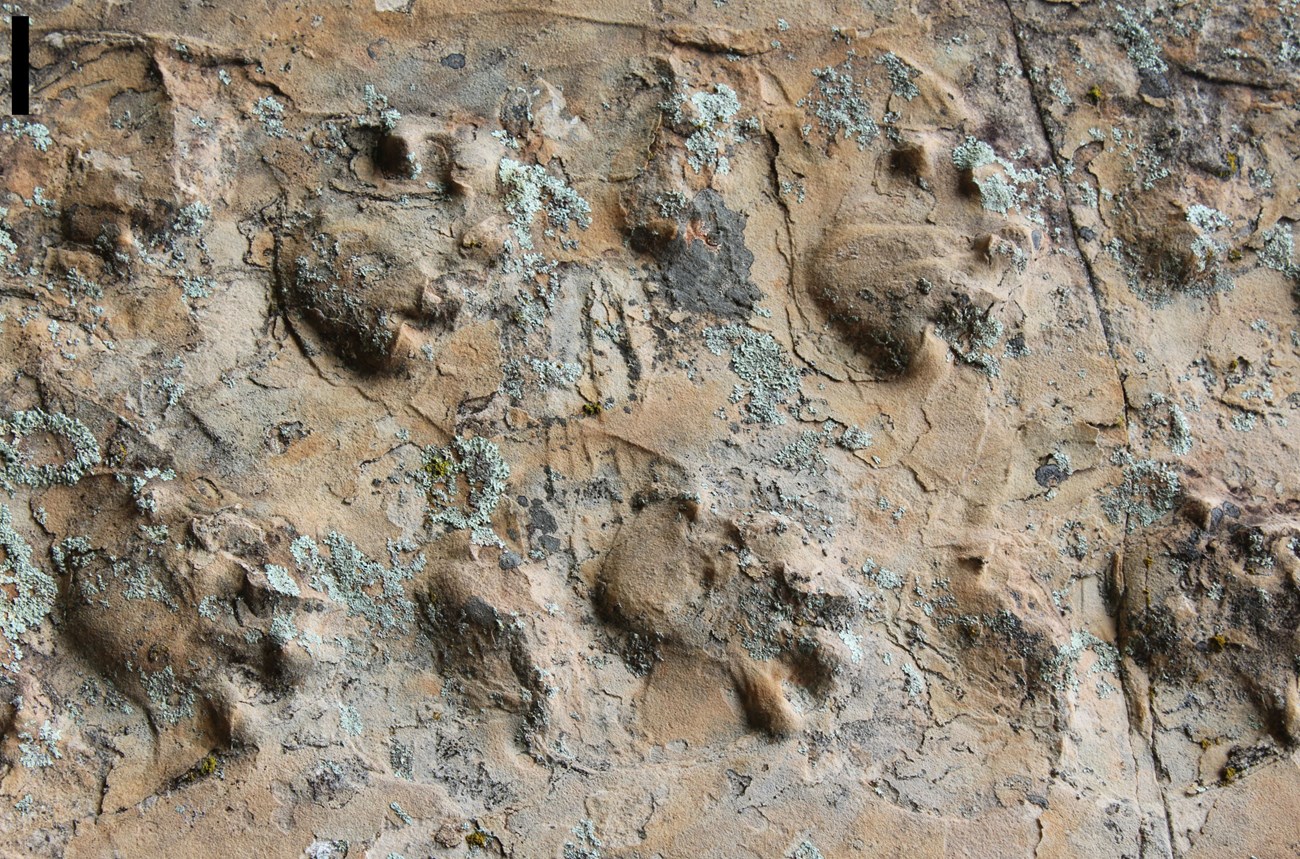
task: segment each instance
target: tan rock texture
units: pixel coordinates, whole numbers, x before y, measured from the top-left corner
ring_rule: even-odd
[[[0,122],[0,856],[540,857],[626,859],[906,857],[1294,857],[1300,848],[1300,258],[1293,246],[1300,205],[1300,7],[1295,0],[864,2],[382,0],[306,3],[58,1],[4,6],[32,18],[32,115]]]

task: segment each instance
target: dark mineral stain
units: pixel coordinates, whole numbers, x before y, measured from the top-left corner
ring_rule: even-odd
[[[1024,334],[1021,332],[1015,334],[1008,339],[1005,350],[1005,354],[1009,357],[1023,357],[1028,354],[1028,349],[1025,340]]]
[[[1053,488],[1060,485],[1064,481],[1068,475],[1058,466],[1052,463],[1046,463],[1038,467],[1035,472],[1035,479],[1039,485],[1048,488]]]
[[[747,216],[728,209],[718,193],[706,189],[697,195],[684,215],[688,219],[683,230],[664,249],[661,259],[668,295],[674,304],[695,312],[705,312],[723,316],[747,315],[761,295],[750,281],[750,270],[755,258],[743,241]]]
[[[558,523],[554,516],[547,510],[539,499],[533,499],[529,510],[530,528],[546,533],[553,534],[558,530]]]
[[[533,499],[529,511],[529,519],[528,532],[530,540],[539,545],[548,552],[557,552],[561,550],[562,546],[561,542],[554,536],[558,529],[558,523],[554,516],[542,503],[540,499]]]

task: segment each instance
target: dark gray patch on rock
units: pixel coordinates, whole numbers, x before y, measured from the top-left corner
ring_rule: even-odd
[[[758,289],[750,282],[750,271],[755,257],[743,242],[747,216],[727,209],[719,193],[706,189],[698,194],[684,213],[685,223],[664,250],[661,259],[664,275],[664,286],[673,304],[698,313],[710,313],[720,316],[747,316],[760,296]]]
[[[554,536],[559,528],[558,523],[554,515],[545,507],[540,499],[533,499],[528,512],[529,517],[528,532],[530,544],[534,546],[539,546],[547,552],[553,553],[561,551],[563,547],[562,542]]]
[[[462,621],[471,623],[486,630],[495,627],[498,616],[496,610],[480,596],[471,596],[464,604],[462,608]]]
[[[1068,476],[1065,471],[1055,464],[1051,463],[1046,463],[1038,467],[1035,472],[1035,480],[1041,486],[1047,488],[1053,488],[1060,485]]]
[[[553,534],[558,530],[558,524],[553,514],[545,508],[539,499],[534,499],[529,510],[530,531],[540,531],[544,533]]]
[[[1139,78],[1140,82],[1139,93],[1154,98],[1166,98],[1170,96],[1173,90],[1166,76],[1162,73],[1153,71],[1139,70]]]

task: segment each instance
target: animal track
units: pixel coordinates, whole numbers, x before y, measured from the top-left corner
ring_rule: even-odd
[[[858,609],[828,573],[803,570],[791,564],[802,554],[796,526],[772,514],[738,526],[702,509],[698,502],[679,498],[649,502],[622,528],[599,573],[595,598],[602,615],[639,645],[650,644],[661,658],[666,650],[684,659],[711,661],[725,668],[751,726],[776,736],[791,733],[803,722],[782,686],[783,678],[818,703],[829,695],[840,664],[832,628],[846,628]],[[632,664],[653,672],[653,661],[633,657]]]

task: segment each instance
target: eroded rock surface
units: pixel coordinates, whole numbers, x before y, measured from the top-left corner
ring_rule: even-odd
[[[0,851],[3,855],[412,857],[1289,856],[1300,853],[1300,472],[1294,424],[1300,403],[1300,171],[1300,7],[1290,0],[1243,4],[1102,2],[507,4],[405,0],[300,6],[45,3],[4,12],[32,16],[33,115],[0,122]]]

